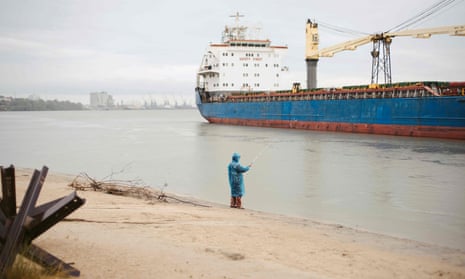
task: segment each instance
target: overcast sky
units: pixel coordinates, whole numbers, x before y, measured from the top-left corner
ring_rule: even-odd
[[[220,41],[224,26],[235,22],[230,16],[238,12],[244,15],[243,23],[261,26],[261,36],[270,39],[275,45],[287,45],[289,49],[283,64],[288,65],[294,80],[305,84],[305,23],[308,18],[338,26],[367,33],[386,31],[433,5],[439,0],[394,0],[388,1],[366,0],[339,1],[279,0],[254,1],[246,0],[200,0],[196,1],[160,0],[26,0],[0,0],[0,95],[23,97],[33,94],[43,97],[87,101],[90,92],[105,91],[119,98],[128,98],[132,96],[177,95],[193,96],[197,68],[208,43]],[[407,37],[395,37],[391,47],[393,81],[432,80],[465,80],[465,37],[438,35],[428,39],[415,39]],[[371,72],[370,44],[353,51],[341,52],[330,58],[320,58],[317,84],[324,87],[369,83]],[[465,24],[465,0],[455,3],[429,19],[411,27],[412,29]],[[320,46],[325,47],[355,38],[320,27]]]

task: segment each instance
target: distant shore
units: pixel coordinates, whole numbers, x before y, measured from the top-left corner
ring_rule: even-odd
[[[86,199],[86,204],[33,242],[81,271],[81,278],[465,278],[465,252],[418,242],[365,232],[350,228],[249,210],[241,210],[202,201],[195,201],[205,207],[170,199],[166,202],[156,200],[146,200],[92,191],[78,191],[79,196]],[[74,190],[67,185],[74,179],[72,175],[57,174],[52,172],[47,177],[39,199],[40,204],[68,194]],[[17,200],[19,204],[32,173],[31,169],[16,169]]]

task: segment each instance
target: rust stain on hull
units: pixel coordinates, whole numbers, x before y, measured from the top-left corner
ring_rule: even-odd
[[[465,140],[465,128],[433,126],[419,126],[397,125],[368,124],[358,123],[317,122],[290,121],[276,120],[254,120],[244,119],[206,118],[211,123],[244,126],[269,127],[320,131],[342,132],[353,133],[375,134],[384,135],[406,136],[419,137],[426,137]]]

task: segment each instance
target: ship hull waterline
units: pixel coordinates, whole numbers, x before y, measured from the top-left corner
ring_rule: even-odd
[[[465,128],[428,126],[416,126],[394,125],[371,124],[355,123],[314,122],[291,121],[275,120],[264,120],[242,119],[228,119],[211,117],[206,119],[207,121],[214,124],[220,124],[242,126],[268,127],[275,128],[295,129],[321,131],[336,132],[358,133],[400,136],[425,137],[451,139],[465,139]]]

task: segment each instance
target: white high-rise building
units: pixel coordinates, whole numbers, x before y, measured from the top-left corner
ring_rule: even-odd
[[[114,102],[113,97],[106,92],[102,91],[103,92],[96,92],[90,93],[90,106],[93,108],[110,108],[114,107]]]

